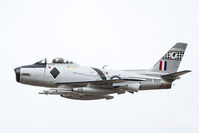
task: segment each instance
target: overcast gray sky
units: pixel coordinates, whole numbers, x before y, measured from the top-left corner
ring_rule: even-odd
[[[199,32],[199,2],[196,0],[103,0],[96,1],[92,0],[5,0],[0,0],[0,50],[1,60],[0,123],[0,133],[16,133],[41,133],[45,132],[52,133],[57,132],[61,133],[68,132],[77,133],[81,132],[92,133],[106,133],[110,132],[115,133],[144,133],[148,132],[155,133],[199,133],[199,95],[198,78],[199,72],[198,68],[199,64],[199,43],[198,38]],[[139,92],[134,94],[115,95],[113,100],[82,101],[66,99],[56,96],[51,96],[39,95],[38,92],[46,88],[23,85],[16,82],[13,69],[19,66],[33,63],[46,57],[62,57],[76,62],[84,66],[88,66],[101,67],[105,64],[114,69],[137,69],[150,68],[177,42],[185,42],[189,44],[179,70],[191,69],[192,73],[185,75],[179,80],[174,82],[176,85],[170,90],[146,91]]]

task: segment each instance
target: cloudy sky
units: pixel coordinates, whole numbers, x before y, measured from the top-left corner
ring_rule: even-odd
[[[1,69],[0,106],[0,132],[5,133],[36,133],[41,133],[45,132],[52,133],[56,132],[63,133],[68,132],[77,133],[81,132],[92,133],[106,133],[110,132],[115,133],[119,133],[123,132],[128,133],[144,133],[148,132],[157,133],[186,133],[190,132],[195,133],[199,133],[199,95],[198,78],[199,72],[198,68],[199,64],[199,41],[198,37],[199,33],[199,2],[195,0],[98,0],[6,0],[0,0],[0,50]],[[20,84],[15,81],[15,75],[13,69],[19,66],[33,63],[46,57],[62,57],[66,59],[74,61],[84,66],[91,66],[100,68],[104,65],[108,65],[108,68],[119,69],[139,69],[150,68],[177,42],[185,42],[189,44],[180,67],[180,70],[192,69],[192,73],[183,76],[180,80],[176,81],[171,90],[144,91],[133,94],[115,95],[113,100],[105,100],[83,101],[65,99],[58,96],[51,96],[39,95],[38,92],[48,88],[37,87]]]

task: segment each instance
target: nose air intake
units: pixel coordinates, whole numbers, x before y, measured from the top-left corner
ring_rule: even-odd
[[[20,80],[20,67],[14,69],[16,76],[16,81],[19,82]]]

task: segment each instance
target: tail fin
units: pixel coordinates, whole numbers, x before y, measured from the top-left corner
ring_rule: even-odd
[[[160,60],[156,63],[152,69],[152,71],[156,72],[171,73],[177,72],[178,69],[181,61],[182,59],[187,46],[187,44],[185,43],[176,43]]]

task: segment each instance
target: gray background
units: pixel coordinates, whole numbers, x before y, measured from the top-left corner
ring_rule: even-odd
[[[134,132],[139,133],[151,132],[156,133],[168,133],[172,132],[179,133],[199,133],[199,90],[198,84],[199,50],[198,42],[199,20],[199,4],[197,0],[103,0],[96,1],[92,0],[30,0],[0,0],[0,48],[1,74],[0,79],[1,83],[0,96],[0,132],[5,133],[18,132],[16,133],[55,132],[73,132],[77,133],[81,132],[92,133],[110,132],[119,133],[121,132],[130,133]],[[121,95],[115,95],[114,100],[81,101],[66,99],[56,96],[51,96],[39,95],[38,92],[46,88],[37,87],[20,84],[15,81],[14,68],[23,65],[31,64],[45,57],[62,57],[76,62],[84,66],[92,66],[101,68],[105,64],[114,69],[135,69],[150,68],[177,42],[185,42],[189,44],[179,70],[189,69],[193,72],[183,76],[182,79],[175,82],[176,85],[170,90],[146,91],[139,92],[133,95],[128,93]]]

